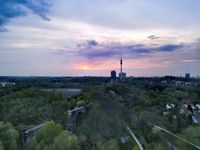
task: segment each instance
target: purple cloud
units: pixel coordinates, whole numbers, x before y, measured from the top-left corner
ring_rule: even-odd
[[[167,44],[169,45],[164,45],[159,48],[160,51],[168,51],[168,52],[176,50],[184,47],[184,45],[182,44],[175,45],[173,44]]]
[[[81,56],[92,59],[93,58],[104,58],[113,57],[117,56],[124,55],[128,57],[137,57],[146,56],[152,53],[161,52],[170,52],[178,50],[185,47],[185,45],[183,44],[172,44],[157,46],[159,45],[153,46],[149,46],[141,44],[122,44],[118,43],[100,44],[94,44],[98,42],[94,41],[91,43],[89,45],[87,41],[86,44],[82,44],[82,47],[79,46],[77,52],[79,56]]]
[[[87,41],[88,45],[91,46],[97,46],[98,44],[98,42],[94,40],[91,40]]]
[[[151,35],[146,38],[151,39],[153,39],[151,40],[157,39],[161,38],[160,37],[153,35]]]

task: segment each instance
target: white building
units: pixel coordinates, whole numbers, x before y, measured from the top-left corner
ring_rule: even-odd
[[[126,73],[121,72],[123,73],[119,73],[119,78],[122,80],[126,78]]]
[[[13,82],[0,82],[0,87],[7,87],[5,86],[15,85],[15,83]]]

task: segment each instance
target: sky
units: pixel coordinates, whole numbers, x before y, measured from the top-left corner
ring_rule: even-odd
[[[122,0],[40,0],[0,0],[0,75],[17,76],[110,76],[110,71],[115,70],[118,74],[120,70],[120,58],[123,57],[123,71],[127,73],[127,76],[163,76],[168,75],[183,76],[187,72],[194,76],[200,75],[200,29],[200,0]]]

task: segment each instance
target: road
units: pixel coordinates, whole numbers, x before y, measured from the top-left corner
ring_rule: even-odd
[[[140,150],[144,150],[142,145],[132,131],[128,126],[127,128],[128,132],[129,132],[137,144]]]
[[[159,126],[152,124],[153,126],[171,135],[189,144],[200,150],[200,147],[199,146],[192,143],[185,139],[183,139],[183,138],[176,135],[170,131],[167,130]]]

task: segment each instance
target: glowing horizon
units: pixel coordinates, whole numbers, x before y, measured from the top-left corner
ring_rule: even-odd
[[[109,76],[111,70],[119,70],[119,59],[123,55],[124,63],[124,71],[129,76],[144,76],[183,75],[188,72],[195,76],[200,74],[200,53],[199,49],[200,45],[200,33],[199,29],[200,23],[199,11],[200,2],[196,0],[189,2],[186,0],[173,2],[172,0],[166,1],[162,0],[158,2],[157,0],[152,0],[151,3],[144,0],[138,1],[134,1],[126,0],[122,2],[116,1],[98,0],[81,2],[77,0],[66,0],[51,1],[34,0],[38,2],[29,4],[14,0],[12,4],[8,1],[1,2],[0,9],[0,69],[1,67],[0,75],[22,75],[79,76],[92,75]],[[20,6],[18,11],[12,8]]]

